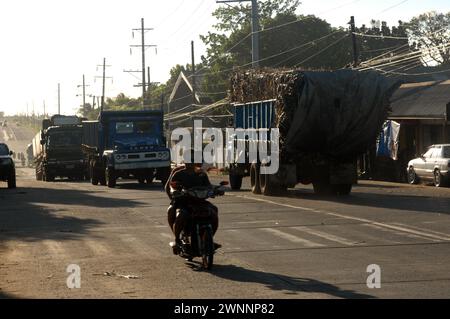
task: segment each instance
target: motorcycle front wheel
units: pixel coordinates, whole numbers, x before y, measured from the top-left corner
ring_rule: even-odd
[[[214,245],[212,231],[210,227],[206,227],[203,231],[201,238],[202,243],[202,267],[205,269],[209,270],[211,269],[213,265],[214,253]]]

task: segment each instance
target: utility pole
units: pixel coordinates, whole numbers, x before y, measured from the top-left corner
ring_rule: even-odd
[[[222,3],[243,2],[247,2],[251,1],[252,9],[252,38],[252,67],[255,68],[259,67],[260,53],[259,34],[260,34],[259,11],[258,4],[257,0],[216,0],[216,3]]]
[[[193,104],[195,104],[196,98],[196,72],[195,61],[195,57],[194,52],[195,54],[194,47],[194,41],[191,41],[191,57],[192,65],[191,63],[192,71],[192,96]]]
[[[43,100],[43,108],[44,116],[42,117],[46,118],[46,109],[45,100]]]
[[[60,114],[60,83],[58,83],[58,90],[57,95],[58,93],[57,98],[58,113],[56,114]]]
[[[105,92],[105,76],[106,62],[106,58],[104,58],[103,61],[103,75],[102,92],[101,108],[102,112],[104,108]]]
[[[133,33],[133,39],[134,37],[134,31],[142,32],[141,33],[141,44],[139,45],[130,45],[131,49],[133,47],[140,47],[142,56],[141,58],[142,60],[142,69],[139,71],[128,71],[124,70],[124,72],[132,73],[137,72],[141,72],[142,74],[142,83],[135,85],[139,87],[142,86],[142,92],[143,108],[145,108],[146,104],[146,70],[145,52],[147,48],[152,47],[156,47],[156,45],[146,45],[145,42],[145,35],[146,31],[150,31],[154,29],[152,28],[145,28],[144,25],[144,18],[141,18],[141,27],[136,29],[132,29]]]
[[[150,68],[148,65],[147,70],[147,91],[150,91],[151,89],[151,81]]]
[[[82,107],[84,108],[86,105],[86,90],[85,92],[86,86],[90,86],[85,84],[85,76],[83,73],[82,85],[77,85],[78,89],[80,87],[82,87],[82,96],[83,102]],[[79,96],[78,94],[77,96]]]
[[[105,96],[105,80],[108,78],[108,79],[112,79],[112,77],[107,77],[106,76],[106,67],[110,67],[112,65],[106,65],[106,58],[104,58],[103,61],[103,65],[97,65],[97,67],[102,67],[103,69],[103,75],[101,76],[102,80],[102,92],[101,101],[101,105],[100,106],[102,112],[104,108]],[[95,78],[100,78],[100,76],[96,76]]]
[[[355,21],[354,16],[351,16],[350,21],[350,26],[352,39],[353,53],[353,66],[356,67],[357,67],[359,63],[358,52],[357,47],[356,36],[355,31],[356,33]]]

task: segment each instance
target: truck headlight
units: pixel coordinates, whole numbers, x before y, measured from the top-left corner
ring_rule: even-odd
[[[164,160],[168,160],[170,156],[169,152],[162,152],[162,154],[161,159]]]

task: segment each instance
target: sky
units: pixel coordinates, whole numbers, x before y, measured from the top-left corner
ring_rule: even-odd
[[[145,33],[146,44],[156,45],[158,49],[148,48],[146,52],[146,61],[151,70],[151,82],[165,82],[169,77],[169,71],[173,65],[191,63],[190,41],[195,41],[195,61],[200,62],[200,56],[205,53],[205,47],[198,36],[212,30],[215,21],[211,14],[219,5],[213,0],[130,0],[124,1],[106,0],[15,0],[2,3],[0,7],[0,87],[1,93],[0,110],[7,114],[30,113],[42,114],[44,102],[48,114],[57,113],[59,82],[61,89],[61,114],[73,114],[82,103],[81,88],[83,73],[86,79],[86,95],[101,96],[101,79],[103,58],[106,58],[106,76],[112,78],[106,80],[106,97],[113,97],[122,92],[129,96],[138,97],[142,90],[133,86],[142,81],[139,73],[129,74],[123,70],[141,70],[141,53],[139,48],[130,49],[130,45],[140,44],[140,33],[135,31],[133,36],[132,28],[140,28],[141,18],[145,18],[145,27],[154,29]],[[346,26],[350,16],[354,14],[357,25],[368,24],[372,18],[387,21],[389,25],[395,25],[398,20],[407,21],[418,14],[429,11],[450,12],[450,0],[302,0],[298,13],[315,15],[326,20],[333,26]],[[92,98],[88,96],[86,101],[92,104]]]

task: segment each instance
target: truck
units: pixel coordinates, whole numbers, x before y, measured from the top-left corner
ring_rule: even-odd
[[[82,136],[83,132],[81,124],[83,119],[77,116],[54,115],[49,119],[42,120],[42,129],[37,133],[32,142],[32,149],[36,176],[36,180],[47,181],[47,182],[54,181],[56,177],[75,179],[82,180],[86,177],[87,169],[86,163],[81,148]]]
[[[239,72],[234,74],[231,79],[230,100],[233,112],[233,125],[235,130],[262,129],[269,131],[268,140],[270,140],[270,129],[279,129],[278,153],[273,155],[279,157],[279,170],[274,174],[261,174],[261,167],[268,164],[258,159],[254,161],[238,162],[233,158],[228,165],[230,187],[237,190],[241,188],[243,177],[250,176],[251,191],[256,194],[271,195],[277,194],[300,183],[305,184],[312,184],[315,193],[333,195],[349,195],[353,185],[357,183],[357,159],[375,142],[389,111],[389,99],[401,83],[391,80],[375,72],[360,72],[355,70],[317,71],[263,69]],[[248,155],[249,141],[247,135],[243,138],[246,146],[245,151]],[[269,141],[268,150],[272,149]]]
[[[106,185],[111,188],[115,187],[118,178],[129,179],[136,179],[141,184],[152,183],[155,178],[165,184],[170,174],[171,168],[170,150],[166,146],[166,140],[164,135],[163,112],[159,110],[144,110],[140,111],[101,111],[97,121],[83,121],[83,144],[82,149],[88,164],[92,185]]]

